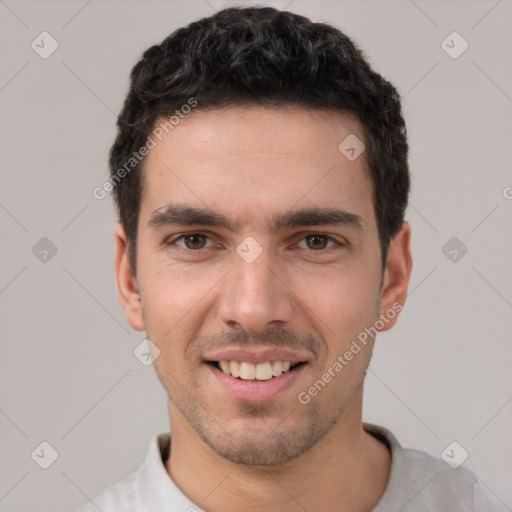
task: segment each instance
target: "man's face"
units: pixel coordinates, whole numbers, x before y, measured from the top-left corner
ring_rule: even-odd
[[[161,351],[153,365],[168,394],[171,428],[187,429],[228,460],[250,464],[279,464],[299,456],[328,433],[343,413],[358,415],[360,404],[356,404],[373,345],[368,343],[305,405],[297,397],[311,387],[349,349],[353,340],[366,328],[374,325],[386,306],[381,299],[381,257],[372,198],[372,187],[364,155],[351,162],[337,147],[350,133],[365,141],[361,124],[344,114],[315,112],[289,107],[276,110],[234,108],[194,112],[184,119],[151,151],[146,160],[138,230],[136,287],[140,293],[142,307],[125,301],[128,319],[134,328],[146,329],[148,337]],[[121,242],[117,254],[127,265]],[[197,217],[199,211],[210,215],[210,219]]]

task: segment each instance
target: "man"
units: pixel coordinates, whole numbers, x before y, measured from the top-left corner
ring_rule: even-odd
[[[377,332],[392,328],[404,304],[411,268],[410,227],[404,219],[409,190],[406,132],[398,94],[392,85],[371,69],[353,43],[336,28],[271,8],[231,8],[181,29],[146,51],[131,73],[131,87],[118,121],[118,134],[110,154],[111,181],[120,218],[116,231],[115,271],[120,301],[131,327],[147,332],[155,369],[168,395],[170,433],[155,436],[142,466],[81,510],[85,511],[306,511],[494,511],[477,478],[465,468],[452,469],[444,462],[419,451],[404,450],[389,430],[362,422],[363,384]]]

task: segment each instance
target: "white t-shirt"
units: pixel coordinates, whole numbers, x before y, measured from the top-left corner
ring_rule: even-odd
[[[364,423],[364,429],[389,446],[392,456],[392,463],[389,481],[385,491],[378,504],[371,512],[498,512],[506,512],[510,510],[498,498],[488,491],[472,472],[462,467],[453,469],[444,461],[419,450],[405,449],[401,446],[391,432],[380,426]],[[158,434],[151,440],[146,458],[136,471],[114,485],[108,488],[91,502],[76,512],[168,512],[206,512],[187,498],[175,484],[167,473],[164,463],[169,455],[170,441],[170,432]]]

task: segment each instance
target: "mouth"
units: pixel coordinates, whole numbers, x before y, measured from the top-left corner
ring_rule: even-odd
[[[283,396],[285,392],[289,391],[298,386],[304,372],[308,365],[307,361],[294,361],[271,360],[256,362],[242,361],[235,359],[222,359],[220,360],[207,360],[205,365],[210,371],[212,390],[216,389],[238,401],[262,402],[276,400]]]
[[[266,401],[281,398],[285,392],[290,391],[298,385],[311,360],[311,354],[290,350],[284,347],[263,347],[253,346],[249,348],[233,347],[220,351],[204,354],[203,361],[210,372],[212,391],[218,390],[236,400],[251,401]]]
[[[276,360],[272,361],[266,361],[258,363],[253,363],[248,361],[228,360],[222,360],[218,361],[207,361],[208,364],[221,371],[225,374],[239,380],[250,381],[268,381],[280,377],[283,373],[292,372],[299,367],[305,364],[305,362],[296,362]]]

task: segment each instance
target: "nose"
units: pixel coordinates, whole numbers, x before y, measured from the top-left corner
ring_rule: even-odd
[[[236,255],[234,263],[235,268],[229,273],[223,281],[223,286],[220,298],[219,313],[220,319],[230,328],[238,329],[242,328],[247,332],[253,334],[261,332],[270,324],[274,327],[290,321],[292,317],[294,308],[293,293],[285,281],[285,276],[280,273],[277,265],[273,264],[268,253],[264,251],[257,259],[249,263]]]

